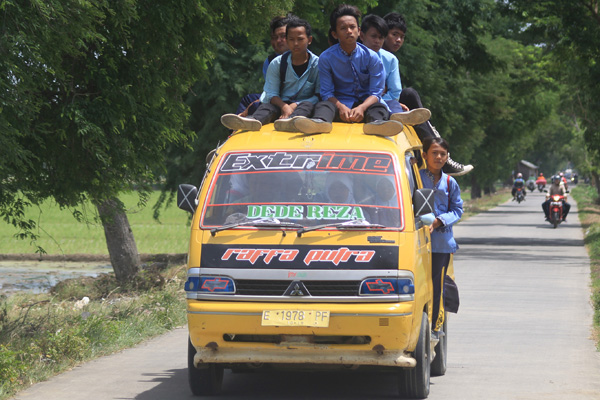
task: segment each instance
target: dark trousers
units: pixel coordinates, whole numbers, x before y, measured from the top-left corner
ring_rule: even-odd
[[[261,104],[256,111],[250,117],[258,120],[263,125],[270,123],[278,119],[281,114],[281,109],[278,107],[270,103],[261,103]],[[307,117],[311,117],[315,107],[312,103],[308,102],[300,102],[290,117],[301,116]]]
[[[400,94],[399,102],[407,106],[411,110],[418,108],[424,108],[419,95],[415,89],[411,88],[403,88]],[[435,137],[437,136],[430,122],[427,121],[421,124],[413,126],[421,142],[428,138]]]
[[[313,118],[322,120],[328,122],[338,121],[339,122],[344,122],[340,119],[337,107],[331,101],[320,101],[315,107]],[[365,115],[364,122],[367,123],[379,120],[389,120],[389,112],[386,106],[382,103],[379,102],[372,105],[366,110]],[[363,102],[357,102],[353,104],[353,108],[361,104]]]
[[[432,326],[432,330],[437,330],[442,327],[444,317],[443,296],[443,292],[442,290],[446,273],[449,264],[451,253],[432,253],[432,272],[433,294]]]
[[[549,207],[551,200],[552,199],[549,199],[542,203],[542,208],[545,214],[545,218],[549,218]],[[563,219],[566,219],[571,207],[569,203],[565,201],[561,201],[563,202]]]
[[[250,106],[248,110],[248,115],[252,114],[258,109],[260,102],[254,102],[260,99],[261,94],[253,94],[249,94],[244,96],[241,100],[239,104],[235,113],[240,114]]]

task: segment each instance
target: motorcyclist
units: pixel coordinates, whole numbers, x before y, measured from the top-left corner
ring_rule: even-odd
[[[547,182],[545,177],[544,177],[543,173],[540,172],[540,173],[536,181],[536,184],[543,184],[545,186]]]
[[[560,179],[560,183],[563,187],[565,191],[568,191],[568,184],[567,180],[564,175],[565,174],[561,172],[559,173]]]
[[[522,173],[518,172],[516,179],[514,181],[511,193],[512,193],[513,199],[514,201],[515,199],[516,193],[518,188],[521,188],[524,196],[526,195],[526,191],[524,190],[525,184],[524,180],[523,179]]]
[[[563,205],[563,212],[562,221],[566,222],[566,218],[569,212],[570,208],[570,204],[566,200],[566,194],[567,192],[561,184],[561,180],[560,176],[556,175],[552,177],[552,182],[549,188],[546,201],[542,203],[542,208],[545,214],[545,219],[549,221],[549,206],[551,201],[551,197],[556,194],[564,196],[562,201]]]

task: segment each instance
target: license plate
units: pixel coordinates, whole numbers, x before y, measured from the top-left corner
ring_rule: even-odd
[[[307,310],[264,310],[262,315],[261,326],[298,326],[321,327],[328,327],[330,314],[329,311]]]

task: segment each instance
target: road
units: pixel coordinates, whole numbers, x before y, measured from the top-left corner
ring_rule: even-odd
[[[459,314],[451,315],[449,331],[448,371],[445,376],[432,378],[430,400],[474,399],[499,400],[526,399],[563,400],[600,399],[600,357],[590,336],[592,316],[589,286],[589,263],[574,203],[568,222],[554,229],[544,221],[540,206],[544,195],[531,192],[524,203],[509,202],[460,223],[454,232],[460,247],[455,259],[456,279],[462,296]],[[187,385],[186,358],[186,329],[181,328],[129,350],[90,362],[20,393],[14,400],[40,399],[49,400],[108,399],[171,400],[192,398]],[[397,393],[393,374],[350,371],[345,373],[315,372],[292,373],[284,371],[233,374],[227,371],[224,380],[224,391],[218,399],[390,399]]]

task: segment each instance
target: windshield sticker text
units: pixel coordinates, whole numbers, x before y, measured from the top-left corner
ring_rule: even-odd
[[[361,207],[337,205],[326,206],[320,205],[307,205],[306,207],[299,205],[248,205],[247,218],[251,219],[262,218],[277,218],[300,219],[305,218],[311,220],[319,220],[323,219],[334,220],[346,220],[365,219],[364,213]]]

